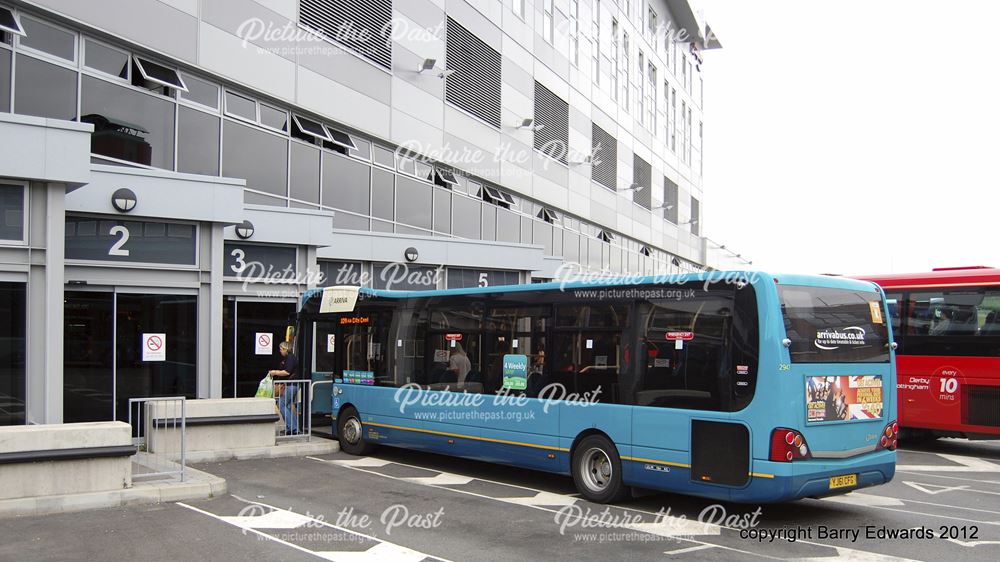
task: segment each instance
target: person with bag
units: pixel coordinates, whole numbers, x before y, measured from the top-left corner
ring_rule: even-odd
[[[274,396],[286,426],[286,434],[290,435],[299,434],[299,422],[295,406],[299,387],[292,385],[280,384],[281,380],[294,379],[298,372],[298,360],[292,352],[292,346],[290,342],[284,341],[279,344],[279,352],[283,358],[280,368],[268,372],[268,376],[274,378]]]

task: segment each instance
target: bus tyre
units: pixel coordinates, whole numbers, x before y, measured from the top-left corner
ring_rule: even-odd
[[[348,406],[337,415],[337,434],[341,450],[349,454],[360,456],[370,454],[375,447],[364,439],[363,426],[359,415],[357,411],[354,407]]]
[[[572,465],[572,475],[577,489],[587,500],[597,503],[610,503],[624,499],[628,494],[628,488],[624,484],[622,478],[622,464],[616,448],[612,442],[602,435],[592,435],[583,439],[577,446],[573,454]]]

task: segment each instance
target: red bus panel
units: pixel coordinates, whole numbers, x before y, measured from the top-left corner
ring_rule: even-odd
[[[889,304],[894,337],[899,346],[897,353],[897,375],[899,422],[904,428],[933,430],[942,434],[987,438],[1000,438],[1000,269],[976,267],[972,268],[946,268],[927,273],[860,277],[878,283],[886,293]]]

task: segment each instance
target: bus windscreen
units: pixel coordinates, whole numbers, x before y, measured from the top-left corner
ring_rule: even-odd
[[[778,289],[787,337],[791,340],[790,352],[792,363],[883,363],[889,361],[888,331],[880,293],[820,287],[780,285]]]

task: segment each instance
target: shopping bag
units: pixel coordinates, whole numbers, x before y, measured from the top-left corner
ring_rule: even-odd
[[[260,381],[255,397],[274,398],[274,387],[273,380],[270,374],[269,374]]]

